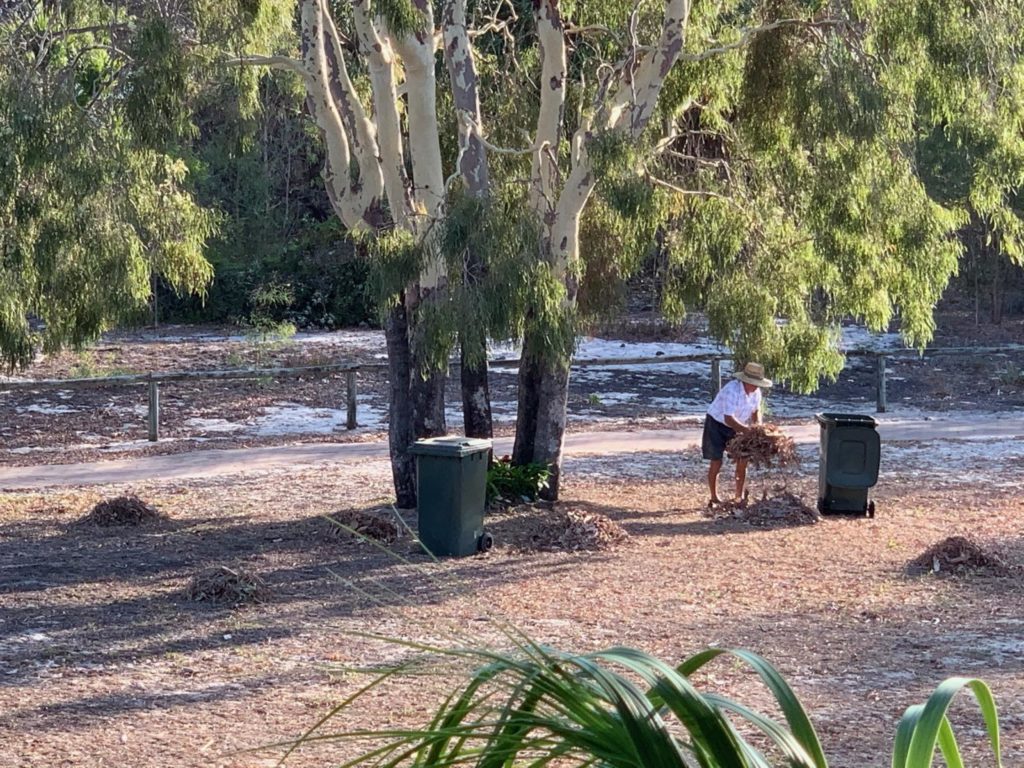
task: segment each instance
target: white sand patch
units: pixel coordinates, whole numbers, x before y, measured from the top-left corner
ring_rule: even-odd
[[[188,419],[184,426],[204,432],[223,433],[230,433],[245,429],[245,425],[233,422],[220,418],[205,418],[196,417]]]
[[[53,415],[73,413],[79,412],[81,409],[72,407],[67,405],[51,404],[46,403],[42,404],[33,404],[23,407],[14,408],[17,414],[34,413],[48,415]]]
[[[249,430],[260,436],[278,436],[296,434],[329,434],[346,430],[347,416],[347,409],[314,408],[295,403],[280,403],[263,409],[263,415],[257,418]],[[357,428],[364,430],[379,430],[385,426],[387,414],[386,409],[375,406],[366,401],[357,402]]]
[[[907,348],[899,333],[875,333],[860,325],[843,325],[840,347],[844,352],[855,351],[882,351],[902,349]]]

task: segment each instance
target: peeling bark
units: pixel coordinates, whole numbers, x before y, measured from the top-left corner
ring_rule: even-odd
[[[355,24],[361,48],[365,53],[372,89],[374,113],[378,136],[379,154],[377,159],[381,166],[384,186],[393,217],[399,226],[410,229],[415,210],[410,181],[406,172],[399,109],[395,54],[390,39],[383,34],[370,15],[369,0],[353,0],[352,7]]]
[[[534,0],[534,15],[541,52],[540,103],[531,172],[531,200],[535,213],[542,222],[551,223],[556,203],[558,180],[557,154],[562,132],[566,93],[567,65],[567,54],[563,23],[560,13],[558,0]]]
[[[442,212],[443,183],[436,105],[433,38],[413,36],[399,44],[372,18],[368,0],[352,0],[353,18],[370,77],[372,110],[363,104],[348,73],[345,50],[325,0],[301,0],[302,66],[309,110],[323,134],[327,158],[323,173],[328,196],[336,213],[348,229],[378,232],[391,225],[402,227],[421,239],[434,238],[433,225]],[[415,468],[407,449],[415,438],[445,434],[444,391],[446,371],[431,371],[417,342],[416,319],[421,302],[444,299],[444,261],[435,256],[406,290],[401,305],[392,310],[386,325],[391,379],[390,440],[395,488],[401,506],[415,504]],[[401,46],[408,97],[409,150],[413,168],[413,179],[406,173],[397,80],[400,69],[394,54]],[[417,4],[432,29],[430,3]],[[392,221],[384,221],[383,196],[387,197]]]

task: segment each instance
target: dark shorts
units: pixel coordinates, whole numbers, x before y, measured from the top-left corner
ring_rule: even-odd
[[[735,430],[719,422],[707,414],[705,420],[702,441],[702,450],[703,458],[709,460],[722,460],[727,443],[736,435]]]

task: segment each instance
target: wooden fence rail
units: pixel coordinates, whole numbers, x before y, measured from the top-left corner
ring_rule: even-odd
[[[149,441],[156,442],[159,438],[161,384],[195,380],[212,380],[216,381],[297,378],[313,375],[345,373],[346,382],[346,428],[351,431],[357,427],[357,396],[356,373],[386,370],[386,363],[354,364],[341,363],[287,368],[260,368],[194,371],[176,371],[71,379],[24,379],[0,381],[0,391],[38,391],[148,385],[148,407],[147,420]],[[988,347],[960,347],[928,348],[922,352],[912,349],[887,350],[883,352],[868,350],[854,350],[844,353],[848,357],[866,357],[875,359],[876,411],[884,414],[887,409],[887,361],[888,357],[958,354],[1001,354],[1024,353],[1024,344]],[[696,354],[692,355],[666,355],[636,358],[577,359],[571,364],[574,368],[686,363],[710,363],[710,389],[713,397],[722,386],[721,362],[730,358],[726,355]],[[521,363],[519,359],[491,360],[490,368],[516,368]]]

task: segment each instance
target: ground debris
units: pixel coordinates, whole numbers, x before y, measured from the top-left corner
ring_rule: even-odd
[[[103,500],[96,504],[88,514],[78,522],[82,524],[89,524],[103,527],[126,526],[136,526],[151,522],[166,519],[166,515],[133,494]]]
[[[236,606],[251,603],[264,603],[270,594],[264,580],[254,573],[242,567],[215,566],[204,570],[194,576],[187,590],[188,600],[195,602],[206,602],[217,605],[228,604]]]
[[[972,571],[983,570],[993,574],[1007,574],[1010,569],[1005,560],[999,555],[984,548],[980,543],[967,537],[956,535],[944,539],[930,547],[919,556],[908,563],[907,570],[913,574],[934,573],[940,575],[951,575],[962,574]]]
[[[795,441],[780,432],[777,427],[770,425],[755,425],[748,430],[737,435],[728,442],[726,450],[732,460],[747,459],[755,468],[770,467],[786,467],[798,463]]]
[[[811,525],[820,522],[820,516],[816,509],[805,502],[800,496],[783,488],[775,488],[771,497],[766,490],[758,501],[750,502],[747,498],[737,502],[723,502],[707,509],[704,515],[714,518],[731,518],[741,520],[751,525],[761,527],[781,525]]]
[[[520,551],[596,551],[613,549],[629,538],[628,533],[619,524],[602,514],[581,508],[554,504],[526,504],[511,508],[507,517],[499,523],[487,526],[494,534],[498,543]]]
[[[370,510],[355,510],[351,509],[341,510],[327,516],[329,536],[354,539],[360,541],[371,540],[391,544],[399,537],[399,526],[395,521],[393,512],[390,507]]]

